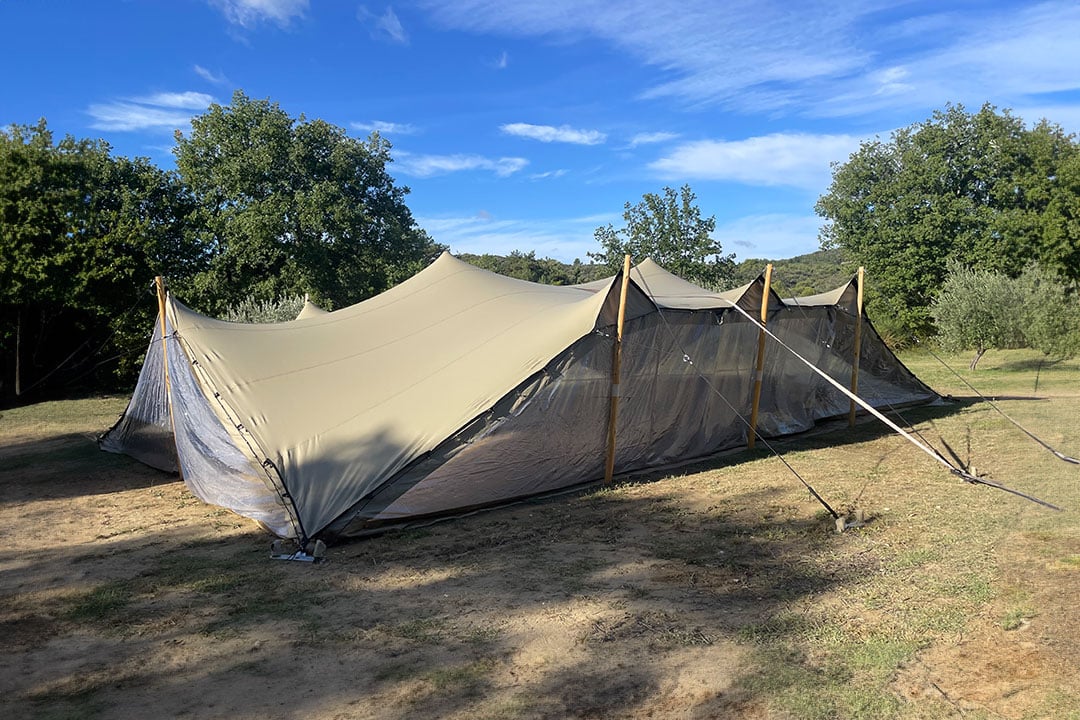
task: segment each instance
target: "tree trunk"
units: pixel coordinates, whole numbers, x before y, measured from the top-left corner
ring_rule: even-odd
[[[987,350],[984,348],[978,348],[974,357],[969,365],[969,370],[974,371],[978,362]]]

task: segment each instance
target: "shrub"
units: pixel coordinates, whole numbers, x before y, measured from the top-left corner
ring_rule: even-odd
[[[259,300],[253,295],[249,295],[241,301],[227,308],[222,317],[226,321],[242,323],[269,323],[289,321],[295,319],[304,305],[304,297],[300,295],[290,296],[282,296],[274,300]]]

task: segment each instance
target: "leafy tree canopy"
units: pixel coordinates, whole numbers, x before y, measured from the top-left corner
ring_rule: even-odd
[[[867,141],[844,163],[834,166],[832,184],[814,208],[827,222],[820,234],[823,248],[840,248],[849,262],[867,267],[871,302],[877,312],[911,333],[927,333],[930,323],[929,303],[946,276],[945,258],[1015,278],[1031,259],[1067,280],[1080,279],[1080,146],[1058,126],[1044,121],[1028,130],[1021,119],[987,104],[972,115],[958,105],[935,113],[930,120],[895,131],[888,141]]]
[[[1001,273],[965,267],[954,260],[947,263],[948,275],[939,294],[930,308],[938,330],[938,341],[947,350],[975,350],[975,355],[969,366],[973,371],[986,350],[1026,346],[1040,350],[1051,357],[1066,358],[1080,353],[1080,298],[1052,273],[1033,263],[1028,265],[1017,279]]]
[[[237,90],[230,106],[212,105],[206,113],[193,119],[190,136],[177,135],[175,153],[181,178],[196,202],[189,221],[207,255],[208,267],[196,276],[193,300],[206,312],[217,313],[251,295],[258,300],[271,300],[284,295],[310,293],[315,300],[331,308],[351,304],[378,293],[413,274],[442,251],[415,222],[404,200],[409,188],[396,185],[386,169],[391,160],[389,143],[374,132],[365,142],[349,137],[344,130],[321,120],[293,119],[269,100],[254,100]]]
[[[138,342],[153,310],[136,306],[139,290],[168,267],[181,284],[198,266],[201,254],[188,243],[180,223],[191,207],[175,175],[156,168],[144,158],[129,159],[112,155],[108,143],[67,137],[57,141],[43,119],[33,126],[12,126],[0,131],[0,347],[3,360],[0,370],[0,389],[8,380],[18,387],[21,375],[32,381],[37,373],[50,371],[76,347],[111,340],[110,351]],[[68,371],[77,369],[77,361],[67,366]]]
[[[666,186],[660,194],[646,193],[637,205],[627,202],[624,207],[624,227],[616,229],[610,224],[596,229],[593,235],[601,248],[599,252],[587,254],[591,259],[605,266],[613,273],[621,269],[625,255],[629,254],[635,262],[650,258],[670,272],[709,289],[726,289],[731,286],[734,266],[733,255],[723,255],[721,244],[710,235],[715,229],[715,217],[702,218],[700,208],[695,204],[696,196],[688,184],[678,191]]]

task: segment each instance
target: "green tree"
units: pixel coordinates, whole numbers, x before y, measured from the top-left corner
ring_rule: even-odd
[[[93,359],[92,347],[114,353],[141,339],[151,308],[135,308],[142,288],[166,267],[175,269],[177,280],[182,284],[200,255],[188,245],[180,220],[190,209],[175,176],[160,170],[144,159],[114,158],[107,143],[66,137],[56,142],[43,119],[33,126],[12,126],[0,132],[0,335],[5,367],[1,377],[16,386],[63,363],[71,370]]]
[[[391,161],[389,142],[374,133],[365,140],[350,138],[344,130],[320,120],[294,119],[269,100],[254,100],[237,90],[230,106],[212,105],[206,113],[193,119],[190,136],[177,133],[175,153],[180,176],[197,204],[189,221],[208,252],[208,267],[196,276],[193,300],[206,312],[217,313],[251,295],[260,300],[271,300],[284,295],[310,293],[315,300],[330,307],[340,307],[367,298],[414,274],[442,251],[415,222],[404,200],[409,188],[396,185],[386,168]]]
[[[627,253],[637,262],[649,257],[674,274],[709,289],[725,289],[730,287],[734,266],[733,255],[723,255],[721,244],[710,236],[715,229],[715,217],[702,218],[700,209],[695,203],[696,197],[688,184],[678,191],[666,186],[660,194],[646,193],[637,205],[625,204],[623,216],[625,226],[616,230],[611,224],[595,229],[594,236],[602,250],[587,255],[613,272],[620,270]]]
[[[1023,322],[1025,302],[1019,282],[1003,274],[984,269],[973,269],[951,260],[947,264],[947,277],[930,309],[938,331],[938,340],[943,348],[950,351],[975,350],[975,355],[968,366],[973,371],[984,353],[990,349],[1003,349],[1022,346],[1024,342]]]
[[[1027,345],[1055,358],[1070,358],[1080,354],[1080,296],[1074,283],[1071,289],[1053,273],[1036,264],[1030,264],[1016,282],[1023,298],[1022,319],[1023,334]]]
[[[550,258],[537,258],[534,251],[525,252],[514,250],[507,256],[488,254],[477,255],[469,254],[460,254],[459,259],[486,270],[510,277],[551,285],[570,285],[591,281],[603,276],[603,269],[577,260],[569,264]]]
[[[863,264],[869,272],[871,306],[910,334],[930,332],[930,300],[945,278],[944,258],[1016,277],[1032,258],[1073,280],[1080,274],[1080,174],[1080,147],[1057,126],[1044,121],[1029,131],[1021,119],[988,105],[972,115],[955,105],[926,121],[894,132],[889,141],[867,141],[845,163],[834,165],[832,185],[814,208],[827,221],[821,232],[822,248],[840,248],[849,265]]]

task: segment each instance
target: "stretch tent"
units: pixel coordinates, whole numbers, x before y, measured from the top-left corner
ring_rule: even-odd
[[[496,504],[598,480],[604,475],[621,275],[575,287],[546,286],[492,274],[444,254],[428,268],[379,296],[334,312],[304,312],[294,321],[272,324],[238,324],[207,318],[167,296],[131,403],[117,424],[100,440],[102,449],[125,453],[162,470],[178,470],[196,496],[256,520],[277,535],[305,540],[362,534],[384,526]],[[828,295],[783,300],[766,290],[763,277],[737,290],[715,294],[681,279],[647,259],[632,270],[627,284],[614,469],[618,474],[682,461],[746,443],[760,327],[749,318],[766,309],[769,329],[795,352],[845,385],[851,377],[856,324],[862,322],[859,394],[875,407],[922,402],[938,397],[903,366],[860,315],[851,283]],[[806,430],[819,420],[847,413],[850,400],[787,350],[773,344],[765,356],[757,433],[777,435]]]

